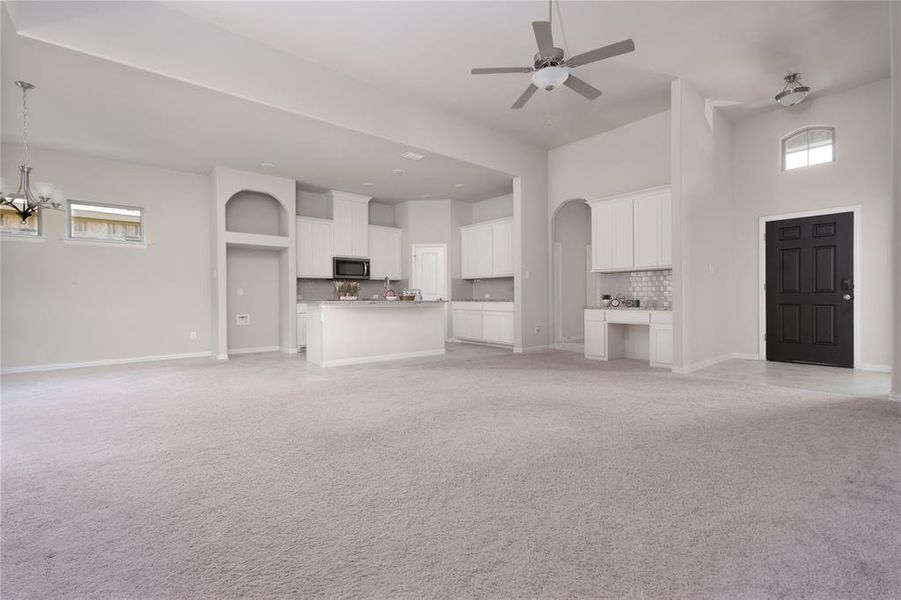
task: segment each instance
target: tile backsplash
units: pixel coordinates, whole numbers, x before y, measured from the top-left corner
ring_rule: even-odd
[[[630,299],[639,299],[643,307],[672,310],[672,270],[652,270],[650,271],[637,271],[621,273],[604,273],[595,275],[599,278],[597,289],[596,305],[601,304],[601,294],[609,294],[613,296],[624,296]]]

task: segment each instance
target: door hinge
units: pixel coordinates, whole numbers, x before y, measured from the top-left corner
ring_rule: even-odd
[[[764,341],[767,341],[767,335],[768,334],[764,333],[763,338]]]
[[[763,290],[766,291],[766,284],[763,285]]]

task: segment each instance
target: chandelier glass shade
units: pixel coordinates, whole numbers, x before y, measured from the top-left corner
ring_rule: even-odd
[[[61,209],[67,199],[64,192],[48,182],[39,182],[31,183],[31,173],[32,169],[28,164],[28,142],[27,138],[28,126],[27,93],[34,88],[33,84],[23,81],[14,82],[22,91],[23,127],[22,139],[23,147],[23,162],[19,166],[19,185],[15,192],[8,188],[8,181],[0,178],[0,205],[9,207],[15,211],[23,223],[43,208]]]
[[[775,100],[785,107],[792,107],[803,101],[810,91],[810,87],[802,85],[800,73],[791,73],[784,77],[784,90],[775,96]]]

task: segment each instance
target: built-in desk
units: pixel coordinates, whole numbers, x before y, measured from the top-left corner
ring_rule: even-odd
[[[630,358],[648,360],[651,366],[660,367],[671,367],[673,350],[672,311],[632,309],[612,309],[587,307],[584,312],[585,324],[585,358],[599,360],[608,360],[618,358]]]

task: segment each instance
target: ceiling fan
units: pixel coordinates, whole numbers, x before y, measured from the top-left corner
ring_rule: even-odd
[[[635,47],[633,40],[628,39],[573,56],[567,60],[563,50],[554,46],[552,34],[551,10],[549,5],[549,21],[534,21],[532,25],[538,48],[532,67],[473,68],[471,73],[475,75],[487,74],[532,73],[532,82],[510,108],[519,109],[523,107],[540,87],[548,92],[563,84],[591,101],[601,96],[602,92],[581,79],[571,74],[569,70],[577,67],[634,51]]]

